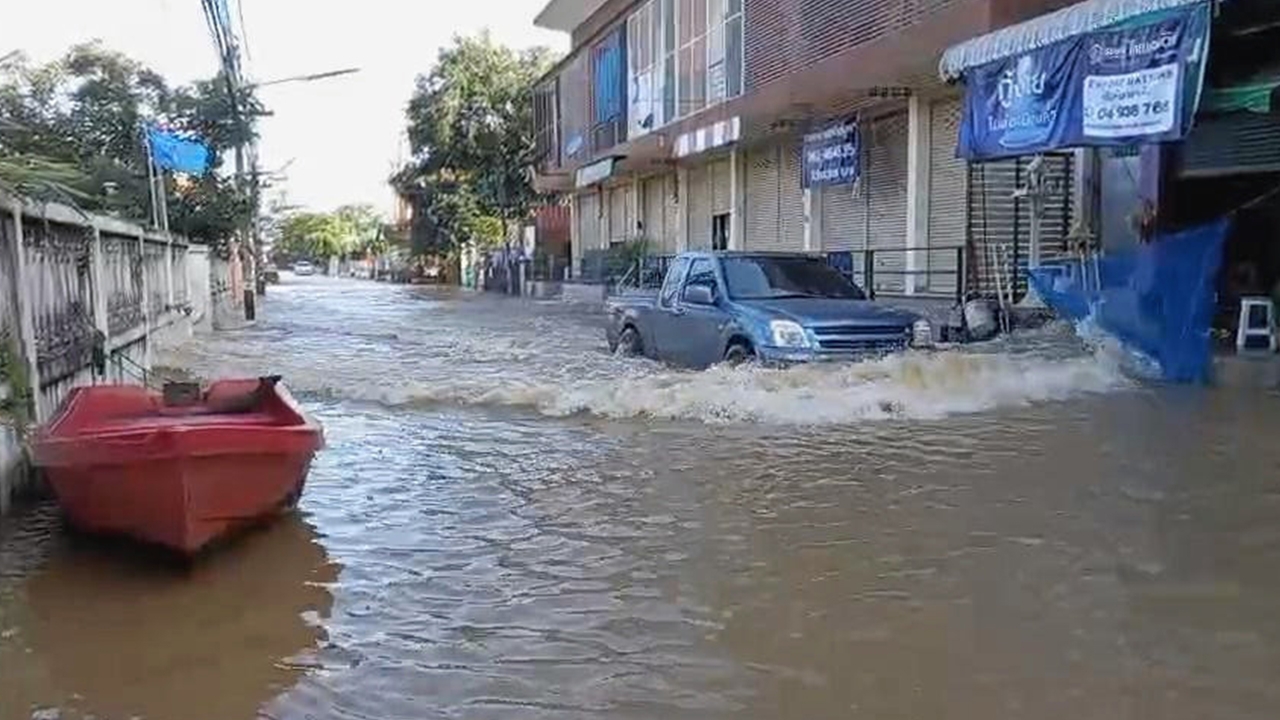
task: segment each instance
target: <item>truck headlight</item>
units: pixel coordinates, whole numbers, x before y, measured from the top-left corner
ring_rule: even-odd
[[[933,346],[933,337],[931,325],[927,320],[919,319],[913,323],[911,330],[912,334],[911,342],[911,346],[915,348],[928,348]]]
[[[774,346],[788,348],[803,348],[808,346],[808,339],[803,327],[795,322],[787,320],[773,320],[769,325]]]

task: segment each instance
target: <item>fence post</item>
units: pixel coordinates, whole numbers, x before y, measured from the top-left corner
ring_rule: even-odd
[[[15,285],[19,319],[18,338],[28,369],[29,390],[31,394],[35,421],[40,422],[46,419],[43,399],[40,390],[38,352],[34,319],[33,294],[27,292],[25,287],[30,276],[27,265],[23,219],[24,202],[20,199],[14,197],[9,206],[14,218],[15,235],[13,248],[15,275],[13,279]]]
[[[144,325],[144,335],[143,346],[144,350],[143,367],[145,371],[149,372],[151,368],[152,346],[152,327],[150,301],[150,284],[148,280],[147,263],[147,252],[145,230],[138,234],[139,252],[139,260],[141,268],[141,303]],[[143,385],[147,384],[144,377]]]
[[[90,279],[92,292],[93,316],[95,327],[102,335],[104,339],[109,337],[108,300],[106,295],[105,264],[101,233],[99,226],[95,221],[93,227],[93,236],[90,271]]]
[[[966,249],[963,245],[956,248],[956,271],[955,284],[956,300],[958,305],[962,305],[965,301],[966,291],[965,285],[967,276],[965,265]]]
[[[167,232],[165,234],[166,243],[165,264],[165,277],[167,288],[167,309],[171,311],[175,304],[175,290],[173,272],[173,239],[171,234]]]
[[[868,249],[864,251],[864,289],[868,298],[874,300],[875,296],[874,275],[874,250]]]

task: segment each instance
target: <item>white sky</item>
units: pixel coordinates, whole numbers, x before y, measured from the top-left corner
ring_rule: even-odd
[[[362,68],[356,75],[262,88],[259,96],[276,116],[261,119],[261,167],[268,172],[290,163],[284,188],[289,203],[326,211],[344,203],[367,202],[389,213],[394,202],[386,178],[405,152],[403,111],[417,75],[430,69],[440,48],[456,34],[468,34],[487,27],[496,40],[517,47],[543,44],[564,51],[568,36],[535,29],[531,21],[546,0],[242,0],[247,42],[246,75],[256,82],[350,67]],[[198,0],[16,0],[3,14],[0,56],[19,48],[40,62],[58,57],[71,44],[95,38],[153,67],[176,85],[216,73],[217,59]],[[230,0],[234,17],[237,0]]]

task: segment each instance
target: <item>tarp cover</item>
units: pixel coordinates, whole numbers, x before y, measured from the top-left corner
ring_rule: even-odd
[[[153,159],[157,167],[167,170],[191,174],[203,174],[208,168],[210,157],[209,148],[200,141],[186,138],[176,133],[152,126],[147,129],[147,140],[150,146]]]
[[[1207,382],[1211,375],[1211,325],[1213,317],[1216,280],[1230,219],[1222,219],[1211,224],[1175,233],[1158,235],[1153,241],[1128,251],[1113,252],[1095,263],[1066,260],[1047,262],[1030,271],[1030,281],[1041,299],[1061,316],[1077,322],[1088,320],[1129,347],[1156,362],[1164,379],[1173,382]]]

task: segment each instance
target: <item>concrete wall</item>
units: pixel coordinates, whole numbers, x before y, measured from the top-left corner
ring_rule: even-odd
[[[7,510],[13,497],[32,487],[25,468],[22,435],[35,425],[51,418],[72,387],[97,382],[139,383],[150,364],[153,341],[162,334],[181,338],[189,335],[195,307],[209,307],[207,276],[191,278],[187,265],[191,258],[207,256],[203,248],[189,245],[184,239],[168,236],[111,217],[87,215],[70,207],[54,204],[37,204],[0,192],[0,359],[0,396],[8,402],[0,417],[0,514]],[[105,377],[94,376],[93,352],[100,344],[107,357]]]

